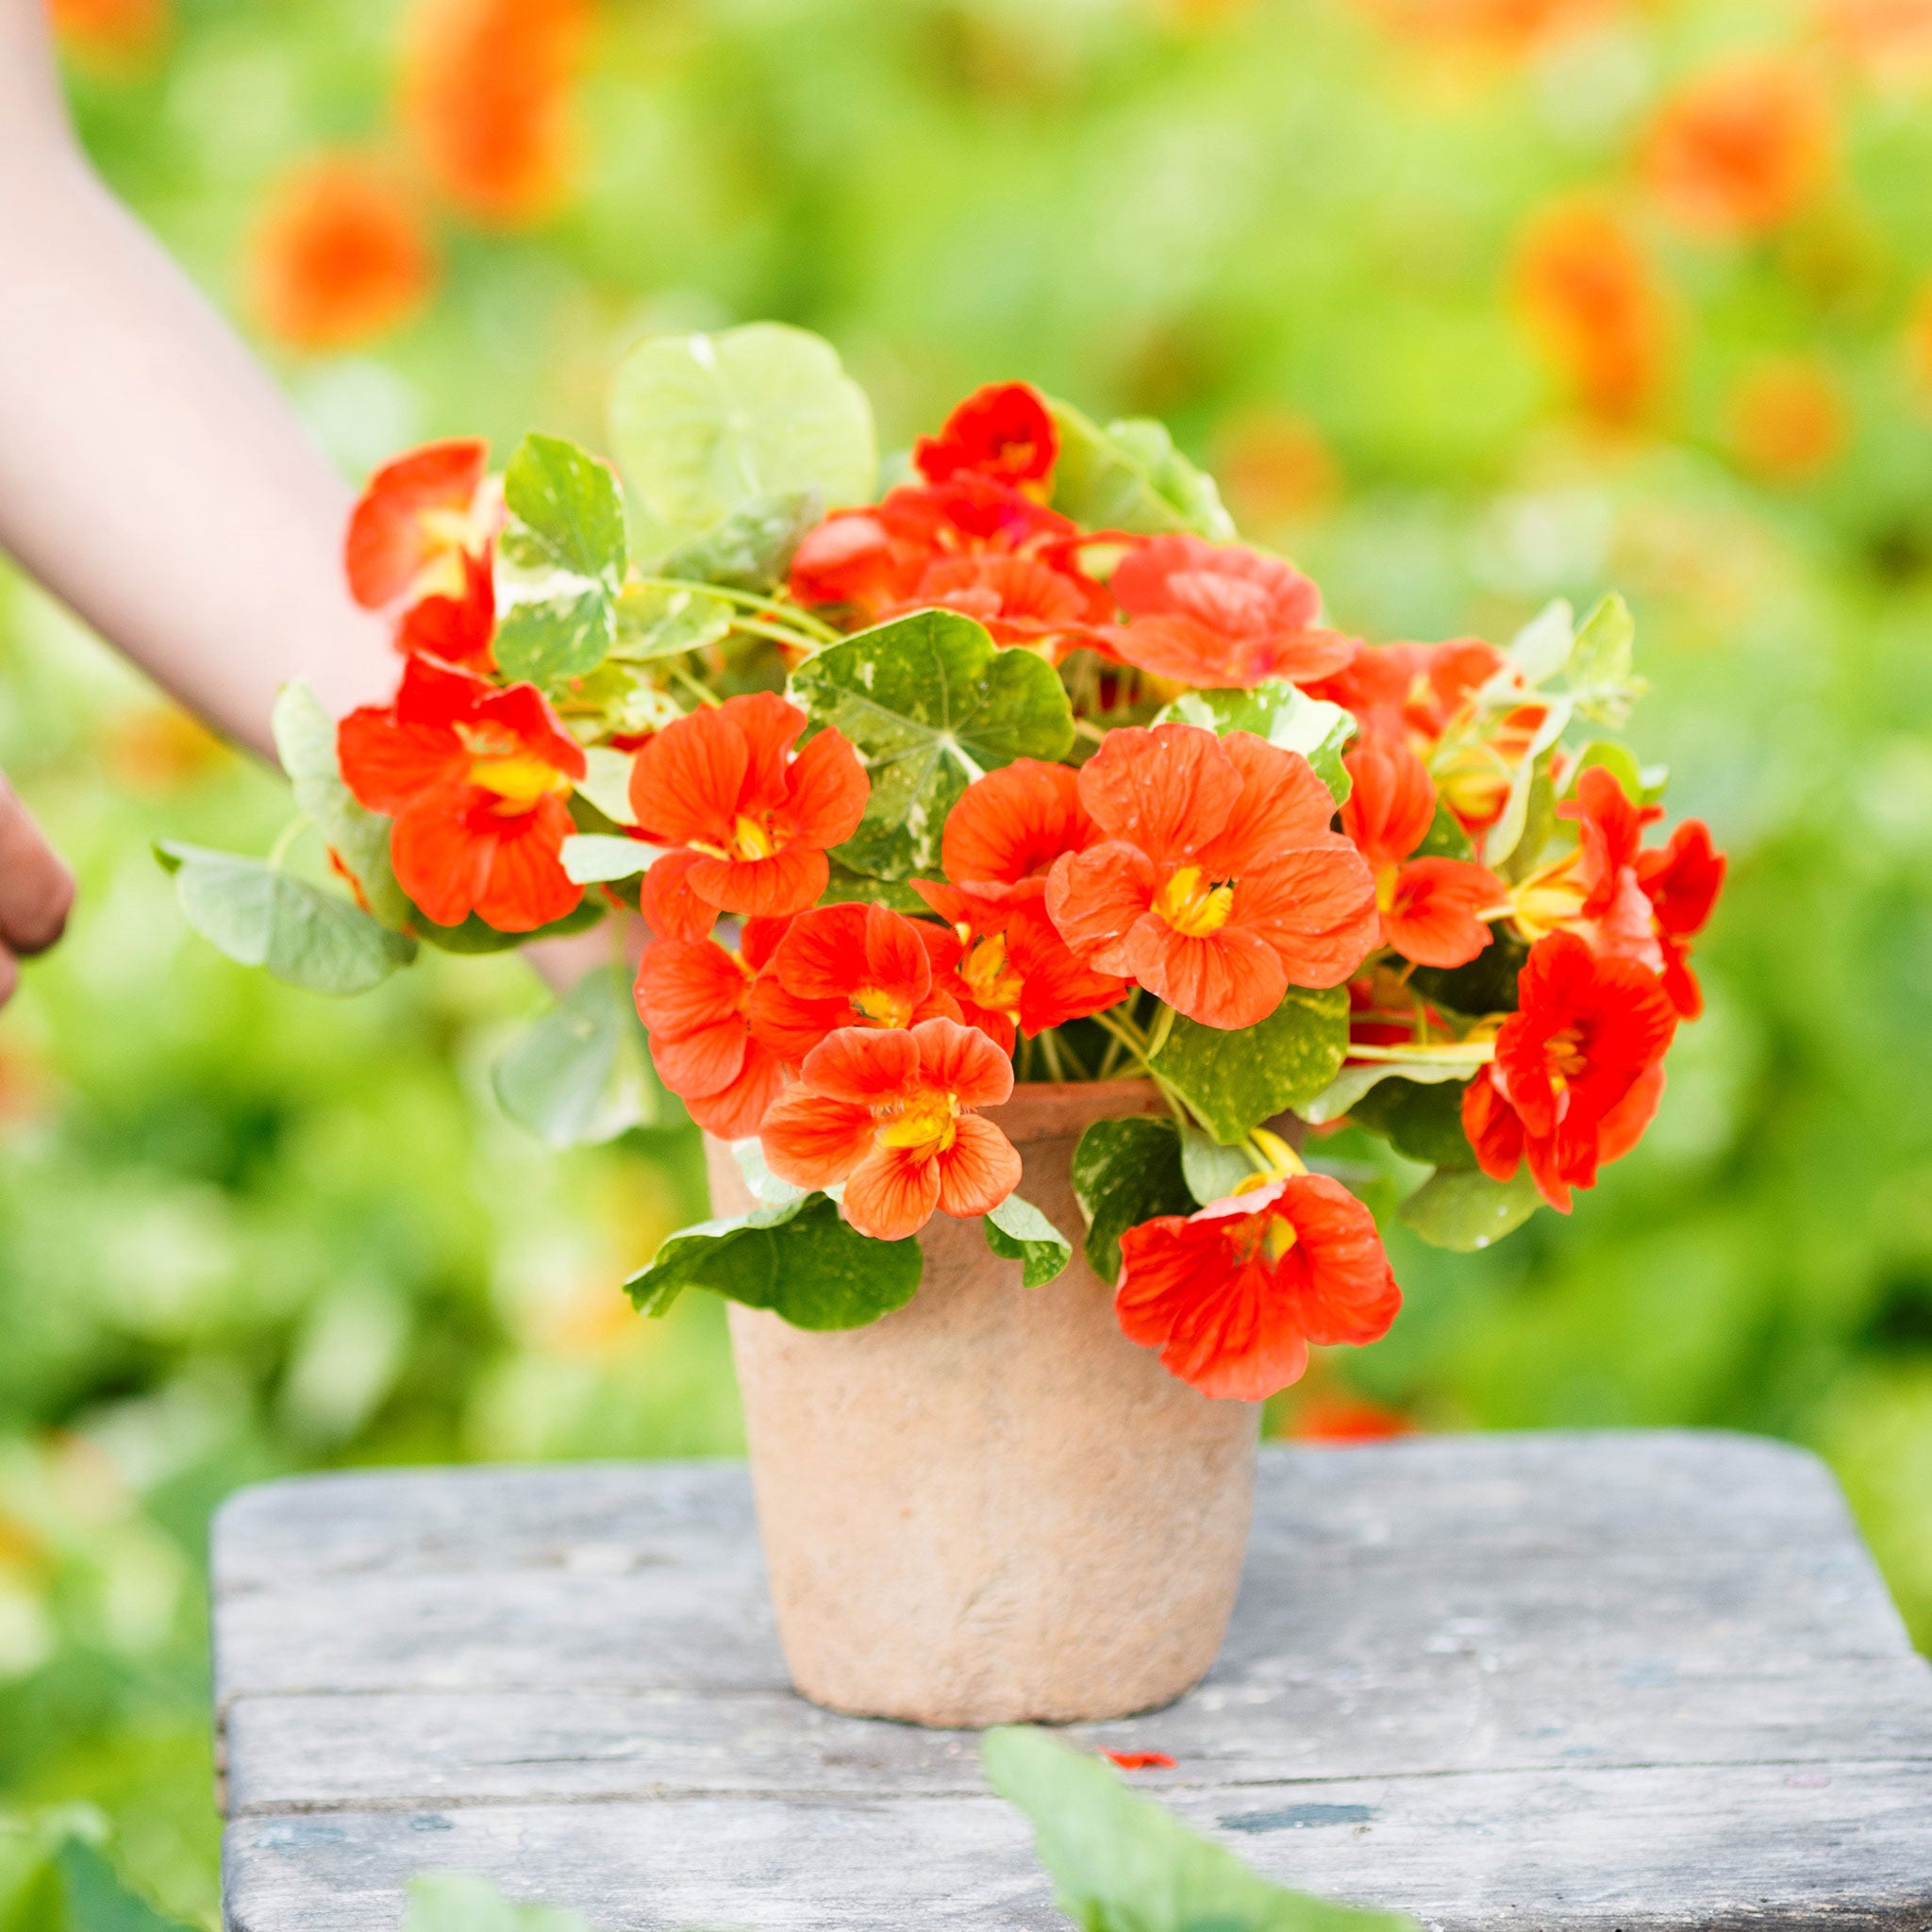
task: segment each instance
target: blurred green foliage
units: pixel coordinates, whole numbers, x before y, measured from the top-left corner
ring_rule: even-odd
[[[1370,0],[603,0],[582,102],[582,178],[567,210],[534,233],[484,235],[440,215],[441,292],[406,332],[351,355],[273,358],[311,428],[352,473],[429,434],[546,429],[598,444],[608,372],[639,333],[772,316],[826,333],[875,399],[888,446],[902,446],[975,380],[1024,375],[1101,414],[1157,412],[1222,476],[1241,526],[1314,572],[1339,622],[1374,638],[1505,635],[1549,596],[1627,592],[1653,692],[1632,728],[1644,756],[1673,766],[1672,810],[1706,814],[1733,856],[1732,885],[1699,957],[1710,1012],[1682,1035],[1655,1131],[1567,1221],[1546,1214],[1490,1254],[1451,1257],[1392,1234],[1408,1306],[1387,1342],[1317,1371],[1276,1417],[1294,1428],[1352,1393],[1434,1427],[1707,1424],[1790,1435],[1833,1460],[1922,1644],[1932,1641],[1932,413],[1908,335],[1932,258],[1932,95],[1837,63],[1810,0],[1611,0],[1518,47],[1386,32]],[[119,1868],[171,1914],[215,1923],[200,1551],[208,1508],[237,1483],[317,1463],[729,1451],[740,1429],[717,1306],[686,1296],[667,1324],[639,1324],[616,1286],[702,1199],[691,1147],[672,1135],[558,1158],[508,1126],[486,1095],[491,1054],[541,996],[515,959],[430,960],[358,1003],[331,1004],[232,967],[185,932],[147,842],[158,835],[259,851],[286,815],[279,785],[199,738],[25,585],[0,601],[0,758],[81,873],[75,925],[0,1021],[0,1791],[20,1811],[85,1797],[112,1817]],[[170,37],[145,65],[72,75],[81,129],[105,175],[245,327],[244,266],[260,199],[281,169],[325,144],[394,145],[392,0],[179,0]],[[1675,230],[1648,198],[1635,157],[1660,99],[1705,61],[1757,46],[1797,49],[1828,89],[1836,158],[1818,194],[1769,236],[1723,243]],[[1650,250],[1672,325],[1658,389],[1640,427],[1612,435],[1581,423],[1509,297],[1518,238],[1555,196],[1601,194]],[[1739,428],[1740,385],[1767,357],[1798,358],[1842,403],[1844,431],[1781,473]]]

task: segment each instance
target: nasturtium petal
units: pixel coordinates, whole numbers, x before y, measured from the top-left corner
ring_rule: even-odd
[[[935,608],[911,614],[853,636],[806,660],[792,675],[791,692],[819,724],[834,726],[853,744],[867,771],[871,790],[863,822],[835,856],[847,871],[895,880],[939,871],[944,821],[972,780],[1024,757],[1058,761],[1073,744],[1073,721],[1066,693],[1052,667],[1029,650],[999,650],[983,625],[958,612]]]

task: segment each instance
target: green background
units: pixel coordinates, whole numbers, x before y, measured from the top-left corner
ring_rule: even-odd
[[[1922,1645],[1932,1632],[1932,412],[1907,342],[1913,304],[1932,266],[1932,108],[1926,94],[1828,72],[1838,146],[1829,186],[1779,234],[1736,245],[1683,236],[1649,202],[1632,158],[1659,99],[1704,60],[1756,44],[1812,49],[1816,8],[1771,3],[1602,6],[1580,27],[1511,53],[1390,38],[1363,0],[603,0],[583,100],[583,175],[569,208],[535,233],[489,236],[440,216],[441,293],[420,322],[355,355],[271,358],[308,423],[351,474],[426,435],[486,431],[501,458],[528,426],[600,443],[600,397],[616,357],[641,332],[774,317],[823,331],[874,396],[886,447],[901,447],[974,381],[1023,375],[1098,413],[1156,412],[1225,478],[1242,527],[1312,571],[1340,623],[1373,638],[1506,635],[1550,596],[1627,592],[1653,691],[1632,730],[1643,758],[1674,767],[1673,811],[1706,814],[1734,858],[1729,890],[1699,958],[1710,1011],[1681,1036],[1655,1131],[1595,1191],[1481,1257],[1391,1242],[1408,1304],[1387,1342],[1317,1366],[1316,1393],[1357,1391],[1433,1428],[1694,1424],[1769,1431],[1816,1446],[1838,1470]],[[554,1157],[500,1117],[486,1091],[490,1057],[542,996],[515,958],[429,961],[358,1003],[332,1004],[230,966],[183,928],[151,838],[263,849],[289,809],[276,781],[195,737],[46,600],[0,581],[0,758],[80,873],[74,928],[0,1020],[0,1805],[97,1804],[127,1878],[181,1919],[214,1924],[216,1836],[206,1740],[202,1544],[208,1509],[237,1484],[303,1467],[409,1460],[730,1452],[741,1434],[718,1307],[693,1294],[662,1324],[639,1323],[616,1285],[702,1203],[690,1146],[671,1134]],[[397,8],[387,0],[181,0],[168,45],[135,74],[71,73],[82,133],[104,174],[243,327],[246,244],[266,185],[321,144],[391,145]],[[1577,187],[1607,195],[1653,249],[1675,315],[1669,383],[1650,426],[1614,439],[1578,423],[1509,304],[1511,249],[1540,208]],[[1739,375],[1773,352],[1818,358],[1851,410],[1843,452],[1804,483],[1760,482],[1732,458],[1727,411]]]

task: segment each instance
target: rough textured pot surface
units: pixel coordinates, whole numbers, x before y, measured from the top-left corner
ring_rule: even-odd
[[[1023,1193],[1076,1241],[1074,1260],[1055,1283],[1031,1291],[986,1247],[980,1222],[936,1216],[924,1234],[924,1282],[910,1305],[862,1330],[813,1335],[733,1303],[730,1321],[761,1532],[782,1644],[795,1686],[811,1700],[841,1711],[950,1726],[1113,1718],[1168,1703],[1200,1680],[1221,1646],[1240,1576],[1250,1519],[1257,1424],[1255,1406],[1205,1399],[1118,1330],[1108,1290],[1084,1263],[1069,1164],[1080,1130],[1093,1119],[1160,1108],[1145,1083],[1022,1087],[1008,1107],[990,1111],[1024,1157]],[[751,1204],[728,1147],[708,1146],[715,1213],[741,1212]]]

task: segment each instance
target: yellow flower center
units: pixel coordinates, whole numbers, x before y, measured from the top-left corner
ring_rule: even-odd
[[[1462,821],[1474,824],[1485,824],[1499,813],[1515,777],[1514,766],[1492,746],[1478,744],[1462,748],[1432,770],[1440,796]]]
[[[857,990],[850,997],[851,1008],[858,1016],[877,1026],[887,1028],[903,1028],[911,1024],[912,1002],[905,995],[871,986],[865,986]]]
[[[1375,898],[1378,910],[1385,914],[1391,910],[1394,904],[1396,890],[1400,870],[1398,865],[1391,863],[1380,867],[1375,877]]]
[[[1284,1217],[1274,1216],[1270,1218],[1265,1242],[1270,1260],[1277,1264],[1295,1244],[1299,1237],[1292,1224]]]
[[[929,1157],[948,1152],[957,1138],[958,1102],[951,1094],[927,1093],[901,1105],[880,1121],[876,1136],[881,1144],[916,1150]]]
[[[1569,1081],[1587,1071],[1588,1058],[1579,1035],[1574,1029],[1567,1029],[1553,1036],[1546,1044],[1545,1052],[1552,1086],[1559,1092],[1566,1091]]]
[[[1009,1011],[1017,1008],[1023,988],[1022,976],[1009,968],[1004,934],[992,934],[970,943],[959,963],[959,972],[977,1005],[987,1009]],[[962,940],[970,940],[969,929],[959,928]]]
[[[1174,930],[1189,938],[1208,937],[1224,924],[1230,915],[1234,888],[1232,882],[1210,886],[1205,883],[1201,867],[1186,865],[1175,872],[1158,893],[1153,909]]]
[[[523,753],[508,757],[479,758],[470,765],[469,782],[496,796],[495,812],[511,816],[530,810],[546,795],[567,793],[571,789],[571,781],[565,774],[540,758]]]
[[[778,841],[769,823],[758,821],[741,813],[737,816],[733,830],[731,857],[743,861],[755,861],[772,858],[779,848]]]

